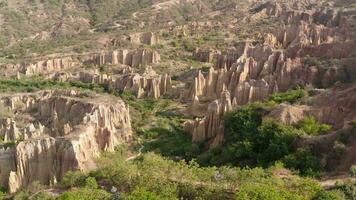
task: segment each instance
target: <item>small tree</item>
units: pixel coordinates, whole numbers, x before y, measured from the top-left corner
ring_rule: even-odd
[[[352,165],[350,168],[349,173],[351,177],[356,177],[356,165]]]

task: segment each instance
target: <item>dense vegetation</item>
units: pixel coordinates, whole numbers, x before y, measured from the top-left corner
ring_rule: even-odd
[[[72,89],[89,90],[101,93],[106,92],[108,92],[107,88],[103,85],[85,83],[81,82],[60,82],[48,80],[46,80],[39,78],[30,78],[28,79],[19,79],[21,80],[13,79],[0,79],[0,92],[32,92],[45,89]]]
[[[226,144],[222,147],[210,151],[199,157],[201,163],[212,165],[221,165],[228,164],[232,165],[256,167],[256,166],[267,167],[273,165],[278,161],[284,163],[286,167],[299,171],[303,175],[317,175],[321,170],[321,166],[313,153],[307,149],[296,149],[294,145],[295,141],[300,137],[306,134],[302,129],[298,129],[292,126],[286,125],[270,120],[262,121],[262,112],[261,108],[252,105],[245,106],[236,111],[229,113],[225,116],[225,124],[227,135]]]
[[[196,162],[192,161],[188,163],[171,161],[151,153],[143,155],[142,157],[132,162],[126,162],[118,152],[113,154],[106,154],[99,162],[101,168],[88,174],[84,174],[79,172],[69,172],[64,178],[60,185],[67,190],[55,199],[99,199],[135,199],[170,200],[183,198],[188,199],[263,199],[267,200],[284,199],[294,199],[298,200],[307,199],[323,199],[326,195],[328,200],[336,200],[341,199],[338,193],[325,191],[313,180],[306,178],[302,178],[285,171],[277,165],[267,169],[257,168],[252,169],[248,168],[222,167],[200,167]],[[33,196],[33,199],[53,199],[43,193],[40,189],[36,189],[40,192]],[[22,197],[27,197],[37,190],[21,193]],[[288,178],[283,179],[278,175],[282,170]],[[114,189],[112,193],[107,192],[101,188],[108,190]]]

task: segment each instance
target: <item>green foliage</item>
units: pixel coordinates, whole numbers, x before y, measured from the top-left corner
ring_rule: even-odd
[[[236,195],[236,200],[286,200],[284,199],[293,200],[300,200],[304,199],[303,197],[297,194],[294,194],[290,192],[285,188],[281,188],[277,186],[272,183],[268,184],[258,184],[250,183],[248,184],[242,185],[242,186],[239,190]]]
[[[346,152],[346,145],[339,141],[334,141],[333,149],[336,154],[336,155],[341,156]]]
[[[325,130],[322,125],[317,124],[313,119],[309,119],[295,127],[283,124],[270,120],[262,121],[263,106],[256,104],[241,107],[235,111],[226,114],[224,118],[224,124],[226,132],[226,143],[222,146],[204,153],[198,156],[199,163],[206,165],[221,165],[228,164],[242,166],[258,166],[267,167],[272,166],[275,162],[280,161],[284,163],[286,167],[298,171],[304,176],[319,176],[323,168],[320,164],[316,156],[308,149],[296,149],[294,143],[298,137],[303,135],[305,131],[309,133],[322,132],[319,130]]]
[[[269,97],[269,101],[271,101],[275,102],[279,104],[285,102],[289,102],[287,103],[293,104],[297,102],[297,101],[305,96],[306,96],[306,91],[302,89],[298,89],[294,90],[291,90],[284,93],[280,93],[272,95]]]
[[[126,162],[121,156],[121,154],[106,154],[100,161],[99,169],[95,173],[91,173],[92,176],[118,188],[120,194],[124,193],[128,199],[178,199],[182,198],[187,199],[234,199],[236,195],[247,195],[251,200],[253,196],[262,197],[268,197],[267,191],[270,190],[272,194],[287,199],[311,199],[321,188],[317,183],[311,180],[291,175],[286,179],[282,179],[275,175],[273,171],[279,169],[246,168],[242,169],[233,167],[201,167],[194,161],[187,163],[183,161],[177,162],[163,158],[152,153],[148,153],[132,162]]]
[[[161,197],[158,195],[152,192],[146,190],[142,188],[138,188],[133,191],[123,199],[128,200],[139,200],[137,199],[144,200],[172,200],[177,198],[167,198]]]
[[[287,156],[283,159],[284,162],[286,167],[297,170],[299,171],[301,175],[310,176],[319,176],[322,169],[322,167],[319,162],[318,160],[309,149],[298,149],[296,152]]]
[[[74,188],[72,189],[64,192],[59,196],[55,199],[58,200],[99,200],[97,199],[104,200],[108,200],[112,199],[111,194],[110,194],[104,190],[99,189],[85,188]]]
[[[94,189],[98,188],[98,185],[95,178],[93,177],[87,177],[85,180],[85,187],[89,188]]]
[[[295,126],[297,128],[302,130],[309,135],[319,135],[324,134],[331,130],[332,126],[330,125],[324,124],[320,124],[312,117],[307,117],[302,120],[298,122]]]
[[[88,181],[89,186],[92,182],[92,179],[90,179],[91,177],[87,179],[86,180],[86,175],[79,171],[70,171],[66,173],[61,182],[61,186],[66,188],[70,188],[70,187],[86,185],[87,181]],[[93,186],[92,184],[91,186]]]
[[[333,191],[322,191],[324,190],[317,192],[315,196],[311,199],[314,200],[342,200],[345,199],[341,197],[337,192]]]
[[[320,67],[322,65],[321,61],[314,57],[310,57],[309,55],[305,57],[304,60],[304,64],[308,66],[313,66]]]
[[[349,173],[351,177],[356,177],[356,165],[352,165],[350,168]]]
[[[40,78],[32,78],[28,79],[22,79],[18,80],[14,79],[0,79],[0,92],[33,92],[37,90],[50,89],[74,89],[89,90],[94,91],[99,93],[108,92],[107,88],[103,85],[93,84],[78,82],[72,81],[74,82],[58,82],[49,80],[45,80]]]
[[[282,124],[271,121],[262,122],[262,115],[258,108],[250,106],[246,106],[234,112],[227,114],[224,121],[227,132],[227,143],[225,152],[229,155],[229,162],[232,162],[236,164],[240,164],[252,166],[262,166],[266,167],[283,158],[294,150],[292,145],[295,139],[301,132],[292,127],[283,125]]]
[[[352,200],[356,200],[356,181],[354,180],[347,180],[345,181],[340,183],[336,183],[336,187],[335,189],[342,192],[345,195],[346,199]]]

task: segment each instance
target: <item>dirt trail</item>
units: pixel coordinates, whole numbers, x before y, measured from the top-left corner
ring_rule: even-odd
[[[128,161],[133,160],[142,155],[142,151],[144,147],[141,143],[141,147],[139,149],[138,153],[135,155],[131,156],[124,161]]]

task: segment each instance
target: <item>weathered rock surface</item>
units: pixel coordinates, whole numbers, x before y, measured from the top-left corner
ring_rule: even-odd
[[[32,63],[10,64],[0,66],[1,71],[0,74],[2,76],[10,76],[19,73],[29,76],[48,73],[65,70],[69,69],[75,66],[75,61],[70,57],[64,57],[60,58],[57,58],[40,61]]]
[[[23,102],[26,106],[25,110],[31,113],[37,123],[35,125],[31,122],[23,128],[17,130],[17,134],[23,139],[13,138],[18,144],[12,145],[8,147],[1,147],[0,152],[0,179],[1,186],[8,188],[10,192],[14,192],[21,187],[29,184],[34,181],[39,181],[44,184],[48,184],[63,177],[64,173],[70,170],[85,170],[94,168],[93,159],[102,151],[113,151],[118,144],[131,141],[131,128],[129,112],[125,105],[122,101],[109,96],[92,96],[92,94],[80,93],[72,91],[44,91],[32,95],[28,94],[24,94],[5,96],[1,98],[1,102],[6,106],[10,107],[18,101],[22,101],[27,99],[31,99],[32,104],[27,104]],[[14,132],[13,123],[8,124],[9,120],[5,118],[5,126],[1,126],[0,133]]]
[[[151,97],[157,99],[164,95],[172,95],[172,88],[171,77],[166,74],[162,75],[158,75],[151,67],[147,67],[144,73],[142,74],[132,72],[132,70],[128,69],[124,69],[121,74],[107,75],[109,74],[94,72],[81,72],[73,74],[69,73],[59,73],[49,78],[53,80],[66,82],[67,81],[80,81],[85,83],[89,83],[102,84],[113,90],[119,91],[120,92],[125,91],[129,91],[136,95],[137,98]]]
[[[152,32],[145,32],[143,33],[135,33],[130,35],[129,37],[129,41],[136,44],[137,44],[155,45],[159,43],[159,37],[155,34]]]
[[[262,1],[255,4],[250,11],[251,15],[249,21],[258,18],[270,17],[281,20],[282,26],[265,34],[264,42],[254,45],[250,41],[236,44],[223,53],[217,52],[211,49],[205,50],[197,50],[193,55],[198,61],[215,63],[206,75],[199,71],[190,85],[190,90],[182,97],[187,101],[191,101],[190,112],[197,113],[203,110],[202,106],[212,101],[204,119],[193,124],[188,122],[187,127],[193,135],[193,141],[202,141],[207,139],[211,142],[223,137],[221,129],[211,128],[220,125],[214,120],[220,118],[218,112],[212,112],[217,105],[223,104],[221,98],[225,90],[229,92],[231,96],[229,100],[234,105],[240,105],[263,100],[271,94],[286,91],[297,86],[317,85],[327,87],[332,85],[342,77],[347,81],[353,80],[349,74],[353,74],[352,59],[355,52],[355,41],[351,32],[352,27],[341,11],[335,11],[324,9],[309,9],[316,1],[294,1],[286,3],[282,3],[275,1]],[[299,106],[281,105],[279,109],[280,120],[286,123],[293,123],[308,115],[312,115],[321,122],[333,124],[337,127],[343,127],[340,123],[351,117],[346,114],[340,114],[341,110],[351,113],[349,105],[341,108],[335,112],[335,116],[331,116],[332,110],[346,102],[333,102],[329,99],[328,103],[321,104],[316,108],[308,108],[311,106]],[[322,65],[319,59],[339,59],[337,64]],[[307,65],[308,59],[315,62]]]
[[[218,51],[210,48],[198,48],[200,49],[196,49],[194,53],[193,51],[193,57],[197,60],[201,62],[206,62],[210,63],[215,61],[221,53],[221,52]]]
[[[137,67],[141,65],[144,66],[148,64],[160,62],[160,56],[157,52],[153,50],[143,49],[138,49],[136,50],[119,50],[108,52],[96,53],[86,56],[83,63],[87,64],[96,65],[104,65],[108,64],[115,65],[120,64],[127,65],[133,67]]]
[[[8,64],[0,66],[0,76],[8,77],[18,75],[32,76],[35,75],[47,75],[54,72],[73,70],[77,69],[84,65],[94,65],[98,66],[105,65],[125,65],[133,67],[145,66],[150,64],[160,62],[160,56],[157,51],[142,48],[131,50],[123,49],[106,52],[93,53],[80,55],[75,55],[64,57],[48,59],[31,63]]]
[[[230,94],[226,89],[222,94],[219,100],[216,100],[209,104],[206,116],[200,120],[198,119],[194,121],[186,121],[184,125],[185,130],[192,133],[192,142],[210,141],[210,147],[212,148],[216,147],[221,144],[224,140],[224,127],[222,123],[222,118],[226,112],[231,111],[233,107],[232,106]]]

